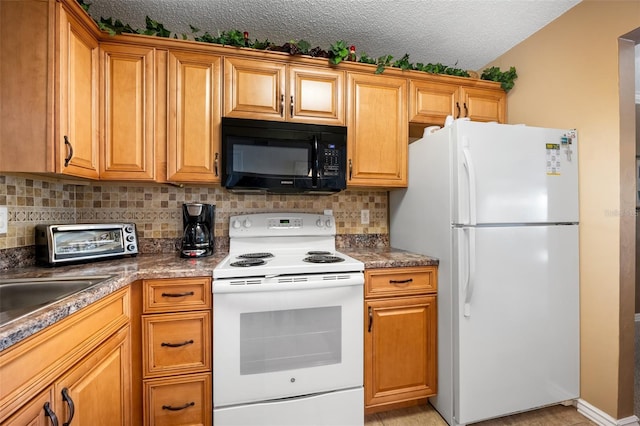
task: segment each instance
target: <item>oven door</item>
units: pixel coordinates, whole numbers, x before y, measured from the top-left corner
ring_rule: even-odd
[[[363,386],[363,341],[362,337],[363,273],[343,273],[336,275],[311,275],[265,278],[259,283],[252,284],[248,281],[228,279],[214,281],[214,407],[285,398]]]

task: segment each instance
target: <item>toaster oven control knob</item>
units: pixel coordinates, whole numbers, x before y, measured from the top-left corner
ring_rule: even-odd
[[[332,222],[331,219],[327,219],[325,223],[326,225],[326,227],[330,227],[332,226]]]
[[[127,234],[126,239],[129,242],[133,242],[134,240],[134,236],[132,235],[128,235]]]
[[[133,233],[134,230],[132,226],[128,225],[127,226],[126,225],[124,229],[125,231],[125,232],[129,233]]]
[[[323,223],[322,219],[318,219],[316,222],[316,225],[319,227],[323,227]]]
[[[243,226],[246,228],[250,228],[252,226],[252,222],[248,219],[245,219],[243,222]]]
[[[127,247],[128,250],[131,251],[135,251],[136,247],[134,244],[129,244]]]

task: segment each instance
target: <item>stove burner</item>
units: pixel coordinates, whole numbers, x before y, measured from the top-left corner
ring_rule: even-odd
[[[331,255],[331,252],[327,251],[309,251],[305,254],[312,256],[321,255]]]
[[[250,253],[242,254],[237,256],[238,258],[249,259],[260,259],[269,258],[273,257],[273,254],[266,252],[256,252],[254,253]]]
[[[303,259],[303,261],[313,263],[335,263],[344,261],[344,259],[340,257],[328,255],[313,255]]]
[[[247,259],[234,262],[230,263],[230,266],[239,267],[247,267],[264,265],[266,263],[264,260],[257,258],[253,258],[255,259]]]

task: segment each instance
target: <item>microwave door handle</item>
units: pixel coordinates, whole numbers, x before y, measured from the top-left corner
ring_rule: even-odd
[[[318,142],[317,135],[313,136],[312,163],[313,161],[312,168],[312,186],[315,187],[318,185],[318,173],[319,169],[318,148]]]

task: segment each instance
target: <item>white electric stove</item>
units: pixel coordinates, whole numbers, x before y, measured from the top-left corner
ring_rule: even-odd
[[[334,218],[328,215],[289,213],[263,213],[259,214],[237,216],[231,217],[229,230],[230,240],[229,255],[214,269],[214,279],[226,278],[272,276],[287,274],[312,274],[328,272],[361,272],[365,269],[363,263],[335,250],[336,227]]]
[[[363,425],[363,301],[364,263],[335,250],[336,225],[333,216],[302,213],[262,213],[230,217],[230,253],[214,270],[214,425]]]

